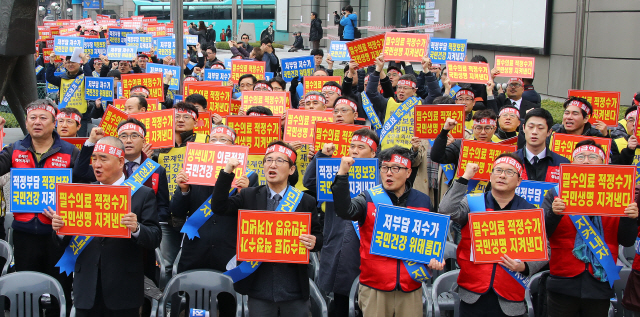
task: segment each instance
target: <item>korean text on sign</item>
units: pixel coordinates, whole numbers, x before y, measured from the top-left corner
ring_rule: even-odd
[[[285,82],[290,82],[293,78],[297,77],[301,78],[307,76],[312,76],[315,69],[315,63],[314,56],[306,56],[302,57],[299,57],[283,59],[281,60],[282,70],[282,76]]]
[[[415,108],[414,131],[414,136],[419,138],[430,139],[435,139],[440,133],[447,118],[455,119],[458,122],[464,122],[465,114],[465,109],[464,105],[416,105]],[[455,139],[462,139],[464,136],[464,124],[457,124],[450,132]]]
[[[550,148],[553,152],[558,154],[566,158],[570,161],[573,161],[572,155],[574,150],[577,143],[584,140],[593,140],[604,149],[605,157],[604,164],[608,164],[609,160],[609,156],[611,145],[612,140],[610,138],[590,137],[579,135],[574,135],[558,133],[554,133],[551,137],[550,144]]]
[[[138,52],[149,52],[153,46],[153,39],[152,35],[148,34],[128,34],[126,38],[126,45],[131,46],[135,46]]]
[[[541,208],[544,198],[549,189],[556,187],[557,183],[526,180],[522,180],[519,186],[515,190],[516,194],[522,197],[528,202],[533,205],[537,208]]]
[[[379,34],[377,35],[351,41],[346,44],[351,58],[352,59],[359,64],[359,67],[366,67],[374,64],[374,60],[379,56],[383,49],[384,44],[385,34]]]
[[[202,134],[209,135],[211,130],[211,112],[207,111],[199,111],[198,114],[198,118],[196,124],[194,128],[194,133],[200,133]]]
[[[149,98],[158,98],[160,102],[164,102],[164,91],[163,87],[162,74],[158,73],[152,73],[148,74],[122,74],[122,84],[124,100],[130,98],[130,89],[135,86],[142,85],[148,88],[150,92]]]
[[[298,238],[302,234],[310,234],[311,215],[307,213],[259,211],[240,210],[238,214],[237,261],[254,261],[309,264],[309,252]]]
[[[130,238],[131,231],[120,223],[123,216],[131,212],[131,189],[127,186],[117,186],[90,184],[59,184],[56,189],[57,200],[56,211],[64,221],[64,226],[57,233],[61,235],[73,235],[107,237]]]
[[[273,141],[280,139],[280,116],[227,116],[227,126],[231,127],[236,132],[236,139],[234,143],[235,144],[249,147],[249,155],[256,154],[263,155],[266,151],[268,144]]]
[[[232,62],[231,75],[231,80],[234,84],[238,84],[239,77],[245,74],[252,74],[259,80],[265,80],[265,67],[266,63],[262,61],[254,61],[236,60]]]
[[[392,60],[415,62],[420,62],[425,55],[426,55],[429,41],[429,33],[411,33],[387,32],[385,36],[383,52],[385,59]]]
[[[333,117],[332,112],[324,111],[290,109],[288,109],[285,124],[284,141],[287,142],[299,141],[308,144],[313,144],[313,140],[315,135],[315,126],[316,122],[333,122]]]
[[[183,168],[189,177],[187,184],[199,185],[214,186],[217,180],[220,170],[223,170],[230,158],[236,158],[240,163],[233,173],[235,174],[234,183],[245,174],[245,170],[248,153],[248,147],[233,145],[204,144],[189,142],[186,147],[186,154]]]
[[[629,204],[635,201],[635,188],[636,166],[602,165],[589,165],[589,169],[579,164],[560,164],[561,177],[559,185],[560,192],[559,196],[564,200],[566,207],[563,214],[611,216],[625,216],[624,211]]]
[[[207,100],[206,110],[207,110],[214,114],[218,114],[222,116],[228,116],[230,109],[230,103],[232,92],[232,87],[228,86],[215,86],[210,83],[212,82],[194,82],[184,86],[186,87],[185,95],[200,94]]]
[[[356,158],[354,163],[349,170],[349,185],[351,198],[354,198],[362,192],[374,187],[379,184],[378,160],[374,158]],[[331,190],[332,184],[339,169],[341,159],[337,158],[317,158],[316,165],[317,178],[316,182],[317,188],[317,201],[333,201],[333,194]]]
[[[489,72],[489,65],[485,63],[459,62],[447,61],[447,68],[449,71],[449,76],[453,82],[464,83],[470,83],[485,84],[489,81],[490,77]]]
[[[104,114],[100,123],[99,126],[104,130],[105,136],[109,136],[118,137],[117,128],[118,124],[123,120],[126,120],[128,117],[128,115],[115,107],[108,107]]]
[[[446,64],[447,61],[464,62],[466,57],[466,53],[467,39],[434,38],[431,38],[429,45],[429,57],[433,64]]]
[[[92,58],[97,58],[101,55],[107,55],[107,48],[106,39],[85,39],[83,47],[84,47],[84,54]]]
[[[126,45],[126,38],[128,34],[132,34],[133,30],[132,29],[128,29],[112,28],[110,27],[107,32],[108,36],[109,44],[112,45]]]
[[[462,140],[462,144],[460,154],[458,165],[458,171],[457,176],[461,177],[464,173],[467,163],[473,163],[478,164],[479,169],[473,178],[475,180],[490,181],[490,175],[493,169],[493,163],[498,156],[503,153],[516,151],[516,146],[484,142],[472,140]]]
[[[27,212],[30,213],[41,213],[48,207],[55,207],[56,201],[55,189],[57,184],[68,183],[72,182],[71,168],[48,168],[44,169],[24,168],[12,168],[10,172],[10,201],[10,210],[15,213]]]
[[[426,211],[381,204],[376,211],[376,217],[372,236],[370,253],[377,255],[428,264],[432,258],[442,262],[444,253],[449,224],[449,216]]]
[[[61,140],[65,141],[70,143],[80,150],[84,144],[88,139],[88,137],[61,137]]]
[[[157,55],[158,59],[162,59],[168,56],[175,59],[176,57],[176,40],[170,37],[166,38],[158,38],[156,41]],[[183,57],[186,58],[187,56],[187,50],[186,39],[183,39]]]
[[[330,47],[330,51],[329,53],[333,61],[348,61],[350,60],[350,56],[349,51],[346,44],[349,42],[345,41],[332,41]]]
[[[146,68],[146,73],[161,73],[164,79],[167,74],[171,74],[171,79],[169,85],[169,89],[175,90],[179,90],[179,66],[175,66],[167,65],[152,63],[147,63]]]
[[[154,111],[137,113],[129,115],[129,118],[134,118],[145,124],[146,129],[145,142],[151,144],[151,149],[170,148],[175,146],[175,135],[174,124],[175,122],[174,117],[175,113],[174,109],[165,109],[167,110]]]
[[[59,56],[71,56],[76,48],[80,48],[80,49],[84,50],[84,39],[80,37],[76,37],[54,36],[54,53]]]
[[[590,117],[589,122],[593,125],[597,120],[605,122],[606,125],[612,127],[616,127],[618,123],[619,110],[620,106],[620,92],[608,91],[573,90],[569,89],[568,94],[569,98],[573,96],[586,99],[593,106],[593,112]]]
[[[241,103],[243,108],[245,112],[250,108],[254,106],[263,106],[269,108],[272,112],[274,116],[280,116],[285,113],[288,107],[287,102],[288,98],[286,92],[276,92],[254,91],[248,91],[242,93]]]
[[[333,157],[341,157],[348,156],[351,140],[354,132],[362,128],[366,128],[366,126],[349,124],[345,124],[325,122],[316,122],[315,136],[314,141],[314,149],[322,149],[325,143],[333,143],[336,149],[333,154]]]
[[[134,60],[137,55],[136,51],[138,49],[134,46],[111,45],[107,45],[107,56],[109,60]]]
[[[114,83],[113,78],[107,77],[108,78],[92,77],[85,77],[85,92],[86,100],[96,100],[99,98],[103,101],[113,101]]]
[[[502,262],[501,257],[506,255],[513,259],[518,259],[524,261],[544,261],[548,260],[546,232],[543,209],[532,209],[530,210],[504,211],[474,212],[469,214],[469,227],[472,243],[473,262],[478,263],[495,263]]]
[[[312,91],[316,91],[321,92],[323,86],[326,82],[333,81],[337,82],[338,84],[342,84],[342,77],[338,76],[311,76],[309,77],[305,77],[303,86],[304,88],[304,93],[306,94]]]
[[[225,82],[225,83],[230,81],[231,74],[231,70],[229,69],[205,69],[204,72],[204,81],[214,81]]]
[[[495,76],[498,77],[507,77],[530,78],[534,78],[535,66],[535,57],[502,56],[495,55],[495,68],[501,72]]]

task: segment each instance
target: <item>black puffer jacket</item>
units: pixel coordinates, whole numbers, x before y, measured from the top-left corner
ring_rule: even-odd
[[[317,41],[321,40],[323,36],[322,21],[318,18],[317,18],[313,20],[312,19],[310,28],[309,41]]]

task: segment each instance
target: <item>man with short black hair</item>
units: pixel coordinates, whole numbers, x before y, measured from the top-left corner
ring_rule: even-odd
[[[510,105],[518,109],[520,113],[521,120],[524,119],[526,112],[532,109],[539,108],[541,107],[540,104],[536,104],[522,98],[522,95],[524,91],[524,83],[522,79],[517,77],[513,77],[508,80],[506,93],[500,94],[497,98],[497,105],[500,109],[492,109],[498,114],[502,107],[506,105]],[[493,99],[493,94],[488,94],[487,99]]]
[[[266,66],[265,69],[266,72],[277,72],[279,61],[275,54],[275,51],[273,47],[273,41],[268,37],[261,40],[261,48],[264,54],[263,53],[262,61],[264,61]]]
[[[201,112],[206,111],[208,103],[205,97],[199,94],[191,94],[185,98],[185,102],[193,104],[199,112]]]
[[[341,40],[342,41],[351,41],[355,39],[355,30],[358,26],[358,19],[357,15],[353,12],[353,8],[350,4],[345,7],[345,12],[340,22],[340,25],[344,26],[343,34]]]
[[[67,107],[62,109],[61,109],[56,117],[57,125],[57,131],[60,137],[77,137],[78,132],[81,127],[81,123],[82,117],[80,113],[76,108]]]
[[[141,96],[133,96],[128,99],[125,102],[124,108],[124,112],[127,114],[132,114],[142,112],[146,112],[148,109],[148,104],[145,98]]]
[[[221,62],[217,57],[217,51],[216,46],[212,45],[208,47],[207,46],[206,53],[205,64],[204,68],[210,68],[216,63]]]
[[[311,12],[311,18],[309,38],[313,50],[319,49],[320,44],[319,43],[323,36],[322,22],[319,18],[317,12]]]

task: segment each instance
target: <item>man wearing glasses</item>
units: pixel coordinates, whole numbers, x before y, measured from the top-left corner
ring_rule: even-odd
[[[522,98],[522,95],[524,91],[524,84],[522,79],[513,77],[509,79],[506,94],[500,94],[497,98],[499,107],[506,105],[510,105],[516,107],[520,112],[520,118],[524,119],[525,113],[531,109],[542,107],[538,104],[536,104]],[[496,112],[500,109],[494,109]],[[488,95],[488,99],[492,95]]]

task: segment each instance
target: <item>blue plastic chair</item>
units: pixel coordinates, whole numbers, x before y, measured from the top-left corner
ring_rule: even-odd
[[[8,298],[10,302],[10,317],[23,317],[39,316],[39,311],[40,297],[44,294],[49,294],[57,299],[60,307],[60,317],[66,317],[66,301],[63,289],[57,280],[50,276],[39,272],[23,271],[21,272],[11,273],[0,277],[0,296],[4,296]]]

